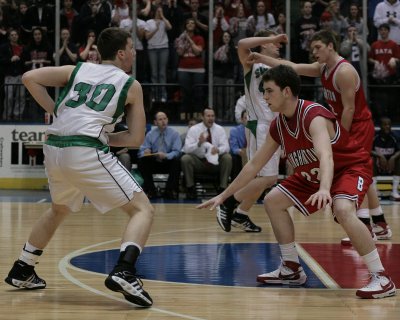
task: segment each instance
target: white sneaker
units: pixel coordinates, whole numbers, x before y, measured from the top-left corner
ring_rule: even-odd
[[[391,193],[390,199],[393,201],[400,201],[400,195],[397,193]]]
[[[368,299],[375,299],[388,297],[396,295],[396,289],[395,285],[389,276],[383,271],[381,272],[375,272],[370,274],[370,282],[364,287],[356,291],[356,295],[361,298]]]
[[[392,235],[392,231],[391,230],[387,223],[383,222],[378,222],[377,224],[373,224],[372,231],[376,236],[378,240],[387,240],[391,239]]]
[[[281,261],[281,264],[278,269],[269,273],[262,274],[257,276],[257,281],[266,284],[275,284],[296,285],[302,285],[307,281],[307,277],[301,265],[298,263],[291,261]]]

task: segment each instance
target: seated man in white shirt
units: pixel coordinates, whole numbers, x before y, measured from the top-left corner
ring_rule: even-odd
[[[232,166],[232,159],[229,153],[229,145],[228,138],[223,127],[219,125],[215,124],[215,114],[213,109],[206,107],[203,111],[203,121],[193,126],[188,130],[184,145],[182,150],[185,154],[181,157],[181,168],[184,174],[187,190],[187,199],[197,199],[194,177],[194,173],[219,173],[219,191],[224,190],[227,186]]]

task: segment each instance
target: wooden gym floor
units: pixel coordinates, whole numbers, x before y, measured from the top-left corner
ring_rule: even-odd
[[[359,257],[351,247],[340,247],[340,240],[345,234],[327,213],[321,212],[306,218],[293,210],[299,252],[308,277],[306,285],[300,288],[267,287],[256,283],[256,275],[275,269],[279,263],[278,249],[262,205],[254,205],[250,214],[254,222],[264,228],[260,234],[250,234],[235,230],[230,233],[223,232],[216,223],[215,212],[194,209],[196,204],[187,202],[165,203],[161,201],[155,203],[156,217],[148,243],[138,263],[138,271],[142,275],[145,288],[151,295],[154,301],[154,307],[147,309],[134,308],[123,299],[122,295],[107,290],[103,285],[105,277],[112,267],[118,254],[120,236],[127,220],[125,214],[116,209],[102,216],[89,204],[85,204],[82,211],[71,215],[60,228],[44,252],[36,269],[37,273],[47,281],[47,289],[30,291],[17,289],[0,282],[0,319],[66,320],[71,319],[125,320],[180,319],[337,319],[400,319],[400,293],[395,297],[378,300],[360,300],[355,295],[355,290],[366,283],[368,275]],[[0,262],[1,278],[5,278],[13,262],[17,258],[34,222],[49,206],[50,197],[47,191],[14,191],[0,190],[0,225],[1,249]],[[391,241],[379,241],[377,246],[383,262],[400,289],[400,204],[383,200],[382,207],[394,234]]]

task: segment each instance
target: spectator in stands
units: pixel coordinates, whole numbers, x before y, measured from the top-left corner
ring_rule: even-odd
[[[257,1],[257,4],[255,12],[250,16],[248,17],[246,31],[248,37],[252,37],[256,31],[265,30],[265,29],[269,29],[275,26],[276,24],[274,16],[266,10],[266,6],[264,1]]]
[[[181,140],[182,144],[182,146],[184,145],[186,137],[188,131],[192,126],[197,124],[198,122],[198,120],[194,118],[190,118],[188,121],[187,128],[187,130],[180,135]]]
[[[180,159],[180,154],[182,146],[181,140],[178,132],[174,129],[168,126],[168,116],[163,112],[156,112],[153,123],[157,126],[147,133],[144,143],[141,146],[138,153],[138,168],[144,180],[143,188],[150,200],[151,199],[157,197],[157,193],[153,179],[152,174],[157,173],[168,173],[168,179],[163,197],[169,199],[177,199],[179,191]]]
[[[224,32],[229,30],[229,18],[225,17],[224,14],[224,8],[222,4],[220,3],[216,3],[214,7],[214,17],[212,21],[213,38],[214,44],[214,48],[220,44],[220,39],[221,39]]]
[[[71,41],[75,42],[78,38],[78,34],[82,30],[78,30],[79,26],[79,14],[74,7],[74,3],[73,0],[64,0],[63,2],[63,6],[60,11],[60,29],[67,28],[70,34],[70,37]]]
[[[53,57],[54,52],[52,46],[48,43],[44,33],[43,28],[37,27],[32,29],[32,36],[31,43],[24,49],[23,54],[23,59],[28,70],[29,69],[35,69],[40,68],[45,66],[49,66],[54,64]]]
[[[30,31],[25,29],[22,23],[25,19],[25,16],[28,9],[28,4],[24,1],[22,1],[18,3],[17,11],[11,15],[9,18],[9,24],[11,28],[17,30],[19,33],[19,40],[21,44],[26,45],[28,44],[31,37]]]
[[[128,0],[114,0],[113,3],[114,3],[114,7],[111,14],[111,25],[114,26],[119,27],[121,23],[122,20],[127,19],[131,16],[131,10],[129,5],[128,4]]]
[[[235,48],[229,32],[224,32],[221,36],[219,44],[214,53],[214,63],[213,76],[214,84],[219,84],[224,86],[214,88],[216,93],[215,110],[216,110],[218,119],[223,119],[227,120],[230,119],[230,109],[234,102],[234,90],[233,85],[235,76],[234,72],[238,65],[238,60],[236,48]]]
[[[231,33],[234,44],[236,47],[240,39],[246,38],[247,19],[243,5],[238,5],[234,16],[230,17],[229,22],[230,26],[229,31]]]
[[[187,199],[197,199],[194,177],[195,173],[202,173],[219,174],[219,187],[218,193],[226,188],[228,184],[228,180],[232,169],[232,158],[229,152],[229,144],[227,136],[223,127],[215,123],[215,114],[213,109],[206,107],[203,111],[203,121],[191,127],[188,131],[182,151],[185,153],[181,159],[181,165],[186,184],[187,192]]]
[[[183,11],[177,0],[168,0],[168,3],[163,6],[163,10],[165,18],[169,21],[171,25],[171,29],[167,30],[169,50],[167,70],[167,83],[176,83],[177,81],[178,56],[175,49],[175,41],[181,33],[181,29],[184,21],[183,15]]]
[[[164,16],[163,11],[161,6],[157,6],[154,17],[146,22],[145,36],[147,40],[148,47],[147,48],[151,69],[151,80],[153,84],[165,84],[167,79],[166,75],[167,69],[169,51],[167,30],[170,30],[172,27],[169,21]],[[152,86],[153,96],[153,101],[167,102],[167,92],[165,86],[158,87]]]
[[[399,139],[392,130],[390,118],[386,117],[381,118],[380,131],[375,135],[372,152],[374,159],[374,185],[376,186],[377,181],[376,176],[381,175],[393,175],[393,179],[391,199],[395,201],[400,201],[400,196],[398,192],[400,177],[400,143]]]
[[[251,11],[251,7],[250,2],[249,0],[225,0],[224,3],[225,13],[229,18],[230,19],[233,17],[237,16],[238,10],[239,12],[239,8],[243,9],[243,16],[247,16],[249,15]]]
[[[278,34],[285,34],[286,32],[286,17],[285,13],[281,12],[279,12],[277,20],[278,22],[276,26],[271,29]],[[280,48],[280,56],[285,56],[286,50],[286,44],[282,44]]]
[[[45,36],[52,41],[54,40],[55,22],[55,10],[54,6],[47,5],[45,0],[36,0],[33,5],[30,6],[27,11],[22,22],[22,27],[26,30],[32,33],[34,29],[41,28]]]
[[[246,149],[247,145],[246,139],[245,128],[247,124],[248,119],[246,110],[243,110],[241,114],[241,123],[230,130],[229,141],[230,151],[232,158],[232,165],[231,180],[234,180],[241,170],[244,165],[246,164],[247,160],[247,153]]]
[[[145,37],[146,22],[139,18],[139,13],[141,9],[138,6],[137,10],[138,12],[138,16],[136,20],[136,33],[134,42],[136,53],[136,73],[135,77],[140,83],[149,82],[148,77],[148,58],[147,51],[144,46],[143,41]],[[133,28],[131,15],[127,18],[122,20],[119,26],[120,28],[132,33]]]
[[[87,40],[84,43],[79,49],[79,57],[81,61],[94,63],[99,65],[100,61],[100,55],[97,49],[96,40],[96,34],[94,30],[88,30],[87,36]]]
[[[200,34],[204,39],[208,39],[208,18],[199,12],[199,0],[190,0],[190,12],[184,14],[183,18],[185,22],[185,26],[183,27],[186,27],[186,23],[187,19],[192,18],[195,23],[195,25]]]
[[[381,38],[373,43],[372,43],[368,61],[373,66],[371,82],[375,84],[390,85],[394,83],[398,78],[397,67],[400,57],[400,48],[395,42],[389,39],[389,34],[390,28],[389,24],[384,24],[379,27],[378,32]],[[396,91],[383,88],[378,88],[371,90],[371,94],[375,112],[374,117],[379,118],[382,116],[388,116],[390,108],[397,106],[398,100],[397,102],[398,95]]]
[[[63,65],[75,65],[77,61],[78,57],[78,49],[76,45],[71,40],[70,32],[68,28],[62,28],[61,30],[60,41],[59,58],[60,56],[59,61],[60,66]]]
[[[312,2],[313,10],[315,17],[319,18],[326,9],[328,5],[329,1],[325,0],[310,0],[311,4]]]
[[[23,56],[23,47],[19,42],[19,35],[17,30],[11,29],[9,32],[9,42],[0,46],[0,64],[2,67],[4,74],[4,85],[5,95],[3,119],[8,120],[20,120],[23,114],[25,107],[25,88],[22,84],[22,74],[24,73],[25,67]]]
[[[360,77],[362,77],[362,73],[366,76],[366,69],[361,72],[362,68],[361,62],[360,60],[365,46],[369,53],[370,47],[367,42],[364,47],[364,42],[358,33],[355,24],[350,24],[347,28],[347,35],[341,43],[339,52],[342,57],[346,58],[346,60],[350,61],[356,70]]]
[[[89,0],[84,4],[82,5],[79,16],[79,28],[84,35],[86,30],[93,30],[97,36],[100,32],[109,26],[111,21],[111,9],[109,3],[105,0]],[[83,43],[85,39],[80,39],[79,43]]]
[[[178,74],[179,83],[182,91],[181,116],[181,120],[185,119],[187,112],[191,113],[191,117],[195,117],[199,118],[203,104],[203,89],[197,85],[204,84],[205,73],[205,69],[203,57],[202,57],[205,45],[204,37],[195,34],[196,24],[195,20],[192,18],[188,18],[185,24],[185,31],[177,38],[175,43],[177,54],[179,55]]]
[[[310,41],[312,36],[315,32],[319,30],[319,18],[313,15],[312,10],[313,10],[312,5],[310,1],[303,1],[301,8],[301,15],[299,19],[295,22],[294,30],[295,48],[295,54],[293,58],[295,62],[300,63],[310,63]],[[302,80],[303,83],[303,77]]]
[[[0,8],[0,45],[7,43],[7,30],[8,28],[6,24],[5,24],[3,11],[1,7]]]
[[[313,14],[313,7],[311,1],[303,1],[300,7],[301,16],[296,20],[293,30],[294,36],[294,53],[292,56],[294,61],[298,63],[309,63],[311,55],[310,52],[310,40],[314,33],[318,31],[320,27],[319,18]],[[309,100],[314,100],[314,90],[313,86],[315,85],[315,79],[305,76],[301,76],[302,85],[303,84],[310,86],[302,88],[302,98]]]
[[[400,0],[385,0],[377,4],[374,14],[374,19],[373,17],[375,27],[378,28],[383,24],[389,24],[390,28],[389,39],[393,40],[400,46]]]
[[[330,0],[328,6],[326,9],[326,12],[329,12],[332,18],[332,28],[335,33],[340,37],[340,41],[345,36],[346,30],[346,22],[343,16],[341,15],[340,10],[340,2],[337,0]]]
[[[347,17],[345,17],[345,21],[347,26],[353,25],[356,29],[357,35],[361,37],[363,33],[363,28],[364,22],[362,17],[362,13],[357,4],[353,2],[350,6],[349,12]]]

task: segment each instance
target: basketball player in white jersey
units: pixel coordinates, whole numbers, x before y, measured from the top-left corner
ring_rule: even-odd
[[[249,120],[247,126],[246,134],[248,159],[252,159],[257,150],[263,143],[269,131],[270,124],[277,114],[271,111],[268,105],[263,98],[263,90],[262,75],[270,67],[262,63],[250,64],[247,61],[252,49],[259,52],[260,54],[278,58],[280,45],[279,42],[272,43],[266,43],[260,40],[263,37],[275,36],[277,34],[270,30],[264,30],[256,33],[254,37],[246,38],[239,41],[238,46],[238,53],[244,72],[245,94],[246,108]],[[264,191],[276,183],[279,171],[280,152],[278,150],[271,159],[261,170],[255,178],[245,187],[226,200],[217,210],[217,220],[222,229],[228,233],[231,229],[231,225],[247,232],[260,232],[261,228],[253,223],[248,216],[248,212]]]
[[[109,146],[122,147],[139,147],[144,140],[145,126],[145,118],[142,89],[138,82],[124,72],[130,71],[135,54],[134,45],[129,33],[118,28],[107,28],[98,37],[98,49],[102,58],[102,64],[80,63],[76,66],[48,67],[33,70],[24,74],[23,82],[35,100],[48,112],[54,115],[54,123],[47,128],[47,140],[44,146],[45,163],[52,200],[52,205],[35,224],[18,260],[14,264],[5,281],[12,286],[28,289],[44,289],[47,283],[36,274],[34,267],[43,251],[58,227],[69,214],[80,210],[85,195],[96,209],[103,213],[118,207],[127,213],[130,218],[123,233],[119,261],[104,283],[109,289],[123,293],[126,299],[137,306],[148,307],[152,305],[152,299],[144,289],[141,281],[136,275],[135,263],[147,240],[153,220],[154,210],[145,194],[129,172],[109,150]],[[46,87],[64,87],[57,103],[48,95]],[[126,109],[127,131],[112,133],[115,126],[121,119]]]

